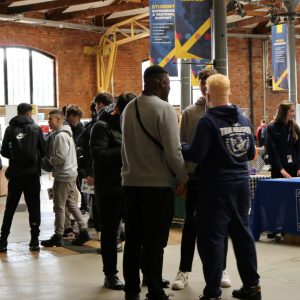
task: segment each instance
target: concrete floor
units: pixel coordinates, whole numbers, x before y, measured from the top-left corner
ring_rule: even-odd
[[[46,300],[50,299],[61,300],[65,299],[80,300],[113,300],[124,299],[123,291],[113,291],[103,288],[104,276],[102,272],[102,263],[100,255],[94,251],[99,242],[88,242],[87,248],[92,249],[85,255],[72,250],[63,248],[41,249],[40,253],[33,254],[28,251],[29,233],[28,212],[16,212],[9,241],[7,254],[0,254],[0,300],[14,300],[18,299],[27,300]],[[264,300],[300,299],[300,246],[295,246],[269,241],[263,236],[261,241],[257,243],[257,247],[263,296]],[[193,271],[190,275],[189,286],[181,291],[172,291],[168,288],[166,293],[173,293],[173,300],[197,300],[204,286],[204,282],[199,256],[195,255]],[[164,272],[164,277],[172,281],[177,273],[180,251],[180,244],[167,246],[165,251]],[[53,233],[53,223],[52,202],[47,199],[46,191],[42,190],[42,216],[41,239],[47,238]],[[232,249],[230,244],[228,256],[228,270],[231,276],[233,288],[238,288],[241,284],[237,271]],[[231,296],[232,288],[223,289],[222,300],[234,299]],[[2,223],[3,210],[5,199],[1,198],[0,203],[0,223]],[[122,277],[122,253],[120,253],[118,262],[121,279]],[[146,295],[146,289],[142,288],[142,296]],[[48,183],[44,181],[44,188]]]

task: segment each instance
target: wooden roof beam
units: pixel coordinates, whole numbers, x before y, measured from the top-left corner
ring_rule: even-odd
[[[227,27],[230,28],[240,28],[248,26],[253,24],[262,23],[267,21],[267,23],[269,19],[266,17],[256,17],[258,16],[254,17],[248,18],[233,22],[227,23]]]
[[[130,3],[124,3],[113,5],[97,8],[84,10],[75,12],[64,13],[54,14],[56,13],[51,13],[46,16],[47,19],[52,20],[60,20],[77,19],[91,17],[96,16],[100,16],[114,13],[115,12],[125,11],[133,9],[142,8],[143,6],[139,3],[134,3],[128,2]]]
[[[4,8],[0,10],[1,13],[10,14],[17,14],[27,12],[37,11],[44,10],[62,8],[68,8],[69,6],[76,5],[92,3],[96,1],[97,0],[55,0],[53,1],[49,1],[31,4],[9,7]]]

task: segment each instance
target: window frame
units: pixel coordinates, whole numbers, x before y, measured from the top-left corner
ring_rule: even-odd
[[[33,104],[33,67],[32,52],[36,52],[51,59],[53,63],[53,92],[54,90],[53,97],[54,97],[53,102],[53,106],[48,106],[50,105],[45,106],[38,104],[34,104],[42,108],[53,108],[57,106],[57,91],[56,68],[56,58],[48,53],[42,51],[38,49],[28,47],[18,46],[0,46],[1,49],[3,49],[3,60],[1,63],[3,64],[4,80],[4,105],[2,103],[0,106],[11,105],[8,102],[8,79],[7,56],[7,49],[13,48],[17,48],[27,50],[29,51],[29,78],[30,100],[30,104]]]

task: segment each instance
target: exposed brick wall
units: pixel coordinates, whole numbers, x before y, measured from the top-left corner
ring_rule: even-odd
[[[142,90],[142,68],[141,64],[143,60],[149,59],[149,38],[142,39],[120,46],[118,50],[114,75],[114,90],[115,96],[122,92],[127,92],[125,91],[133,92],[139,94]]]
[[[77,103],[85,110],[85,116],[89,117],[89,104],[96,92],[96,60],[94,56],[88,56],[83,53],[84,46],[93,46],[98,44],[100,36],[95,33],[82,32],[74,30],[58,29],[0,22],[1,29],[0,34],[0,45],[15,45],[35,48],[53,55],[57,61],[57,96],[59,107],[71,103]],[[149,38],[136,41],[120,46],[118,50],[113,80],[114,95],[117,95],[122,92],[129,91],[139,94],[142,90],[141,77],[142,73],[141,62],[149,57]],[[232,93],[231,98],[232,102],[246,108],[250,108],[250,91],[248,39],[228,39],[229,76],[232,84]],[[253,40],[253,54],[252,58],[253,80],[254,118],[255,127],[257,127],[263,114],[263,75],[262,40]],[[288,98],[288,93],[274,93],[267,88],[266,92],[267,114],[271,120],[277,105],[281,101]],[[269,43],[269,68],[271,72],[271,43]],[[298,54],[297,65],[299,66],[300,53]],[[297,50],[300,46],[297,40]]]
[[[1,29],[0,32],[0,46],[21,46],[33,48],[46,52],[55,57],[57,64],[56,76],[57,82],[57,103],[59,107],[72,103],[79,103],[85,112],[85,116],[89,117],[89,106],[92,99],[96,93],[96,60],[94,56],[85,55],[83,51],[84,46],[93,46],[98,44],[100,38],[100,34],[79,31],[75,30],[60,29],[45,27],[40,27],[21,24],[15,24],[4,22],[0,22]]]
[[[250,93],[249,60],[249,56],[248,39],[229,39],[228,44],[228,57],[229,75],[231,82],[232,89],[231,92],[231,98],[232,102],[237,104],[242,107],[250,108]],[[263,116],[263,40],[254,39],[252,42],[252,57],[253,91],[254,115],[254,127],[256,128],[260,123],[260,121]],[[288,100],[288,92],[274,92],[266,87],[266,115],[268,116],[268,120],[271,121],[276,111],[276,108],[279,103],[284,100]],[[268,42],[268,48],[269,52],[268,59],[268,65],[270,76],[272,71],[272,64],[271,42]],[[300,51],[297,51],[297,65],[299,70]],[[300,47],[300,42],[297,40],[297,50]],[[300,88],[298,84],[298,95],[300,92]],[[297,76],[300,76],[299,71]]]

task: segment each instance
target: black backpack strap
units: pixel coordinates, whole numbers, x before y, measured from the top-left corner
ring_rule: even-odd
[[[141,120],[139,111],[137,103],[137,99],[135,99],[134,102],[136,110],[136,117],[141,127],[145,133],[148,137],[150,139],[163,151],[164,150],[163,147],[160,142],[155,139],[146,129],[143,124]]]

